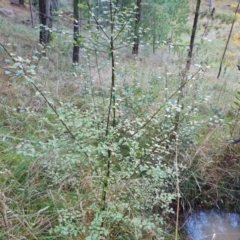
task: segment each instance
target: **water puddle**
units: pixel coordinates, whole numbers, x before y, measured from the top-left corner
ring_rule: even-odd
[[[204,211],[196,212],[192,213],[190,217],[187,219],[185,227],[189,237],[192,240],[240,240],[240,215],[233,213],[225,213],[220,211],[214,210],[209,211]]]

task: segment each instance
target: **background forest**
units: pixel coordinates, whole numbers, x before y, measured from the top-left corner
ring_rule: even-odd
[[[0,239],[62,239],[91,240],[106,239],[113,240],[187,239],[183,228],[185,219],[192,210],[213,208],[240,213],[240,163],[239,146],[230,144],[229,140],[238,137],[240,132],[239,122],[240,106],[239,75],[240,28],[239,1],[175,0],[91,0],[27,1],[13,4],[6,0],[0,0],[0,213]]]

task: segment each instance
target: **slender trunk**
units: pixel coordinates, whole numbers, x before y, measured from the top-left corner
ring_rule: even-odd
[[[29,0],[30,11],[31,17],[31,23],[33,29],[34,27],[33,15],[32,8],[32,2],[33,1]]]
[[[197,0],[195,15],[194,20],[190,42],[188,54],[185,70],[185,75],[186,73],[186,72],[190,70],[191,61],[192,59],[193,49],[195,38],[197,27],[198,20],[200,8],[201,2],[201,0]]]
[[[139,44],[140,40],[139,33],[139,26],[141,15],[141,6],[142,0],[137,0],[136,4],[137,8],[135,18],[135,25],[134,34],[135,34],[133,47],[132,54],[134,54],[138,55],[139,51]]]
[[[115,82],[116,78],[115,71],[114,42],[114,36],[113,38],[114,28],[114,13],[112,7],[112,1],[110,0],[109,5],[110,16],[111,32],[110,42],[111,62],[111,90],[110,101],[108,111],[107,123],[106,130],[106,136],[108,136],[109,132],[110,124],[111,112],[112,110],[113,114],[112,127],[115,128],[116,124],[116,112],[115,105],[116,107],[115,98]],[[107,165],[106,174],[103,183],[102,199],[101,208],[102,211],[105,211],[106,209],[107,190],[109,185],[109,181],[111,165],[111,159],[112,153],[111,149],[108,149],[108,154]],[[101,227],[103,227],[104,223],[102,220]]]
[[[97,10],[96,14],[97,24],[97,28],[99,31],[99,26],[100,22],[99,24],[100,14],[100,10],[101,4],[100,0],[97,0],[97,7],[96,12]]]
[[[154,24],[153,35],[153,55],[155,53],[156,45],[156,32],[155,28],[156,30],[155,22],[152,24]]]
[[[22,5],[24,5],[24,0],[19,0],[19,4]]]
[[[41,26],[40,27],[40,43],[46,44],[50,42],[50,30],[48,30],[52,28],[52,24],[51,7],[50,0],[39,0],[39,17]]]
[[[79,61],[79,48],[78,39],[80,30],[79,23],[79,10],[78,8],[79,0],[73,0],[74,16],[74,25],[73,30],[74,34],[73,45],[73,54],[72,58],[73,64],[77,64]]]
[[[182,79],[180,85],[180,86],[184,86],[184,82],[186,81],[186,75],[187,73],[190,69],[193,51],[194,42],[196,33],[198,20],[200,7],[201,3],[201,0],[197,0],[197,2],[194,20],[190,42],[188,54],[185,68],[182,75]],[[179,111],[175,114],[174,123],[174,132],[178,132],[177,131],[179,127],[180,119],[181,112]],[[184,96],[183,92],[183,88],[178,95],[177,104],[179,107],[181,104],[181,108],[183,108],[183,106],[181,103],[182,100]],[[170,141],[172,141],[176,139],[176,136],[172,134],[170,137]]]

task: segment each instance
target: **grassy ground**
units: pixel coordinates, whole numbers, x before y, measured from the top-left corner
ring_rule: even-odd
[[[100,153],[91,155],[91,146],[98,147],[95,135],[100,136],[104,135],[109,92],[105,89],[110,86],[111,70],[107,54],[88,55],[81,49],[81,64],[78,69],[71,65],[72,36],[67,34],[54,34],[53,41],[47,51],[47,58],[42,58],[37,68],[37,76],[35,83],[43,90],[53,107],[59,111],[60,117],[69,124],[71,131],[76,131],[79,136],[79,142],[93,158],[87,161],[76,145],[72,144],[67,132],[33,85],[21,76],[5,75],[11,69],[6,61],[8,54],[0,47],[0,139],[0,177],[1,187],[0,194],[1,212],[3,217],[0,221],[0,239],[85,239],[84,227],[93,224],[95,215],[93,203],[99,203],[102,181],[98,181],[105,169],[100,163],[105,156]],[[240,42],[238,34],[239,19],[235,23],[220,78],[216,79],[220,62],[228,35],[235,6],[228,6],[226,1],[216,1],[216,14],[214,20],[209,20],[206,16],[200,19],[192,65],[189,75],[195,75],[184,89],[183,107],[185,116],[179,134],[181,138],[178,150],[172,155],[165,152],[154,153],[151,159],[152,165],[156,164],[156,158],[163,155],[163,168],[168,167],[174,169],[175,157],[179,160],[181,203],[178,207],[176,200],[170,205],[175,211],[180,210],[180,223],[184,222],[184,215],[194,209],[219,208],[223,210],[239,212],[239,146],[226,144],[228,140],[238,135],[240,130],[238,122],[239,108],[238,92],[239,86],[238,71]],[[176,89],[179,84],[179,75],[185,63],[186,49],[189,43],[190,31],[181,35],[181,41],[171,44],[160,45],[156,53],[152,54],[151,44],[142,44],[138,58],[133,57],[130,50],[125,48],[120,51],[117,69],[117,87],[124,107],[117,112],[120,120],[127,124],[120,131],[126,137],[129,133],[126,118],[130,119],[135,128],[155,112]],[[38,28],[31,28],[29,8],[10,5],[7,1],[0,0],[0,7],[12,8],[17,17],[11,19],[0,16],[0,43],[4,45],[9,52],[30,60],[31,64],[37,64],[33,56],[43,48],[38,44]],[[161,142],[169,132],[165,128],[163,122],[169,124],[165,116],[168,110],[175,113],[174,97],[164,108],[154,123],[147,128],[145,138],[139,140],[139,146]],[[113,172],[118,180],[117,184],[113,180],[108,201],[119,201],[118,211],[125,207],[119,203],[127,201],[124,197],[117,199],[118,192],[125,193],[125,189],[140,185],[145,186],[136,172],[128,178],[119,170],[120,166],[116,164]],[[151,230],[143,230],[144,234],[140,237],[133,236],[126,222],[111,225],[109,239],[154,239],[154,234]],[[153,212],[163,216],[168,224],[164,227],[165,239],[173,239],[176,215],[172,213],[164,213],[163,208],[154,206]],[[67,13],[64,19],[55,23],[57,30],[71,31],[71,23]],[[135,204],[128,213],[131,219],[140,215]],[[121,148],[121,153],[130,163],[129,150],[127,146]],[[171,184],[165,190],[169,193],[176,191],[176,183]],[[185,239],[184,232],[179,231],[179,239]],[[189,16],[189,31],[194,17]],[[207,5],[202,5],[202,12],[207,11]],[[168,151],[168,143],[164,143],[164,151]],[[120,160],[120,155],[114,157],[112,161]],[[136,151],[137,155],[142,156],[140,150]],[[35,25],[38,20],[34,12]],[[129,238],[122,238],[120,232]],[[77,228],[80,223],[84,230]]]

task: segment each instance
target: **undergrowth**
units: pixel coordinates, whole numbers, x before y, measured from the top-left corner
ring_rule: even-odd
[[[1,184],[0,197],[1,212],[3,219],[0,223],[0,239],[167,239],[173,239],[175,235],[172,225],[176,224],[176,212],[185,213],[193,209],[219,208],[239,212],[238,147],[228,145],[225,140],[238,133],[237,122],[239,111],[239,92],[233,97],[226,92],[232,92],[225,83],[221,84],[212,80],[213,69],[209,68],[216,65],[216,56],[205,56],[210,45],[206,38],[198,43],[198,52],[194,54],[192,70],[182,75],[182,67],[185,63],[185,45],[178,39],[175,44],[168,46],[165,40],[157,47],[161,53],[161,61],[156,62],[157,53],[153,58],[148,57],[152,49],[142,42],[145,55],[131,57],[129,49],[133,36],[127,35],[133,27],[134,21],[129,15],[134,16],[136,9],[130,7],[122,12],[118,9],[108,11],[109,18],[115,16],[115,20],[110,22],[106,29],[92,29],[84,32],[84,37],[81,41],[81,59],[79,65],[74,66],[70,63],[71,35],[55,33],[52,43],[47,47],[39,45],[33,36],[35,29],[27,38],[36,42],[30,51],[25,52],[24,48],[16,47],[11,37],[14,33],[9,30],[1,45],[3,70],[16,94],[0,98],[1,123],[0,134],[0,180]],[[231,16],[219,15],[215,17],[228,21]],[[64,29],[66,25],[57,27]],[[181,205],[177,204],[180,197]]]

